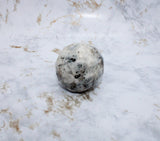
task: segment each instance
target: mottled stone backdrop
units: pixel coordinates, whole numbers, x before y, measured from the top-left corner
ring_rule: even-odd
[[[160,13],[160,0],[0,0],[0,141],[160,141]],[[97,47],[104,59],[104,64],[105,68],[102,83],[95,89],[82,95],[76,95],[66,91],[58,85],[55,69],[55,63],[59,52],[64,46],[83,41]]]

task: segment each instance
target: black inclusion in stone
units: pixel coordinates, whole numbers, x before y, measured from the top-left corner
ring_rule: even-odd
[[[61,67],[62,65],[63,64],[59,64],[58,67]]]
[[[84,88],[87,88],[88,86],[87,82],[86,84],[83,84]]]
[[[74,76],[76,77],[74,78],[78,79],[81,75],[79,74]]]
[[[71,62],[75,62],[77,60],[74,58],[68,58],[68,62],[71,63]]]
[[[72,85],[70,87],[72,90],[76,88],[76,84],[74,83],[69,84]]]
[[[81,68],[82,66],[82,64],[78,64],[78,68]]]

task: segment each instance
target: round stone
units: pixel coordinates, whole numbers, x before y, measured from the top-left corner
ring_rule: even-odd
[[[86,91],[97,86],[100,79],[102,75],[104,70],[103,59],[101,55],[98,50],[94,47],[88,44],[82,43],[78,43],[80,44],[72,44],[64,48],[59,54],[59,56],[56,62],[56,73],[61,86],[66,89],[72,92],[78,92],[78,93]]]

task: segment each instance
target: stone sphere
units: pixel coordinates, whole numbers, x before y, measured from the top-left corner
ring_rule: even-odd
[[[84,92],[98,85],[98,83],[102,75],[104,70],[103,59],[101,55],[98,50],[94,47],[88,44],[83,43],[80,43],[76,44],[72,44],[64,48],[59,54],[59,56],[56,62],[56,73],[61,86],[71,92],[75,92],[79,93]]]

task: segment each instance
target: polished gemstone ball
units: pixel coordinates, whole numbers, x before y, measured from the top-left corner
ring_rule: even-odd
[[[93,88],[98,85],[99,82],[104,70],[103,59],[101,55],[98,50],[94,47],[88,44],[84,43],[79,43],[77,44],[72,44],[64,48],[59,54],[59,56],[56,62],[56,73],[61,86],[66,89],[72,92],[76,92],[79,93],[84,92]]]

